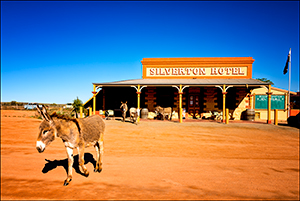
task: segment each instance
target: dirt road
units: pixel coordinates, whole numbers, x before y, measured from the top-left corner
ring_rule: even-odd
[[[1,200],[5,199],[56,199],[81,199],[94,199],[98,200],[121,199],[139,200],[144,199],[195,199],[199,200],[226,199],[269,199],[276,200],[299,199],[299,129],[290,127],[261,124],[232,123],[227,125],[214,122],[186,122],[181,124],[167,121],[141,121],[139,125],[113,120],[106,120],[106,130],[104,140],[104,158],[103,171],[99,173],[93,173],[93,163],[96,153],[94,148],[87,148],[85,156],[87,167],[90,173],[89,177],[84,177],[73,168],[73,179],[69,186],[62,186],[66,175],[66,152],[62,142],[58,137],[42,154],[38,153],[35,147],[39,124],[41,120],[29,117],[35,114],[18,111],[10,111],[2,110],[1,115]]]

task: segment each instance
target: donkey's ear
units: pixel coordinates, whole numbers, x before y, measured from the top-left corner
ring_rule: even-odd
[[[127,101],[124,103],[127,104]]]
[[[37,104],[36,103],[37,108],[36,106],[38,112],[39,112],[40,115],[42,115],[42,112],[39,105]]]
[[[39,113],[43,120],[46,120],[45,117],[43,109],[42,111],[39,104],[36,104],[37,108],[36,106],[38,113],[39,111]]]
[[[39,105],[37,103],[37,110],[41,116],[43,120],[50,121],[51,119],[51,118],[48,114],[44,105],[42,105],[42,111]]]
[[[45,106],[43,104],[42,106],[42,110],[44,114],[46,122],[47,121],[51,121],[52,119],[49,114],[48,114]]]
[[[122,104],[123,104],[122,100],[121,103]]]

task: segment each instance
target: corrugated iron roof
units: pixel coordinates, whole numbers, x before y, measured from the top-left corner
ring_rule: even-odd
[[[133,79],[131,80],[127,80],[112,82],[97,83],[93,83],[93,85],[95,85],[99,87],[112,86],[130,86],[134,85],[153,86],[167,86],[178,85],[201,86],[208,86],[223,85],[244,86],[248,85],[249,86],[256,86],[258,87],[264,85],[269,85],[269,83],[263,82],[259,80],[253,79]]]

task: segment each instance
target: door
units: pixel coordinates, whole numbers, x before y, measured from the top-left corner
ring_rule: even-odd
[[[188,109],[189,115],[190,115],[194,118],[199,118],[200,116],[200,110],[199,95],[195,94],[190,94],[189,97],[188,102],[189,100],[188,105]]]

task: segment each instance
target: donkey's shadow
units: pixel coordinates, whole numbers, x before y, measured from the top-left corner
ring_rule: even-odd
[[[44,174],[47,173],[52,170],[60,166],[62,166],[65,170],[68,175],[68,158],[61,160],[56,160],[52,161],[47,159],[45,159],[47,162],[44,167],[42,171]],[[85,152],[84,157],[85,164],[89,163],[89,162],[93,164],[94,168],[96,167],[96,162],[91,153],[86,153]],[[74,159],[73,167],[77,173],[82,175],[85,176],[80,170],[79,168],[79,164],[78,159],[79,159],[79,155],[78,154],[72,158]]]

